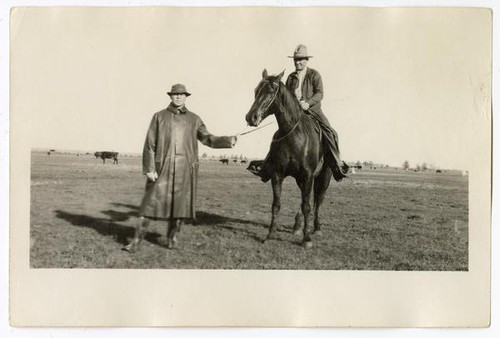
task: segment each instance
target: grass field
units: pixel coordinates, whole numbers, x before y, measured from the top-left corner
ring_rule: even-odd
[[[468,178],[455,171],[417,173],[397,170],[361,170],[342,183],[332,183],[322,208],[323,237],[314,237],[314,247],[306,250],[300,246],[301,238],[292,235],[293,217],[300,204],[299,190],[292,178],[285,179],[278,239],[262,244],[260,240],[266,236],[271,215],[270,208],[272,195],[270,183],[266,184],[237,164],[223,165],[218,162],[201,162],[200,167],[196,223],[184,225],[178,237],[179,241],[174,250],[167,250],[164,242],[166,227],[162,222],[153,222],[140,251],[134,254],[120,250],[134,235],[139,204],[144,190],[144,178],[141,174],[141,159],[136,157],[121,157],[119,165],[105,164],[91,156],[82,156],[33,152],[31,178],[31,214],[30,265],[34,268],[100,268],[225,269],[300,269],[452,271],[468,269]]]

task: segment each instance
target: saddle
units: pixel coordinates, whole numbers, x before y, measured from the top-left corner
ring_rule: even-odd
[[[308,110],[306,114],[314,123],[314,128],[319,135],[320,141],[324,147],[324,154],[320,161],[315,171],[321,170],[324,161],[327,161],[328,165],[331,169],[335,180],[340,181],[347,177],[347,173],[350,167],[343,161],[340,158],[338,143],[338,137],[336,131],[330,126],[324,122],[322,120],[315,111]],[[260,177],[263,182],[269,181],[271,177],[269,166],[267,164],[269,153],[264,160],[257,160],[251,161],[247,169],[249,171],[255,175]]]

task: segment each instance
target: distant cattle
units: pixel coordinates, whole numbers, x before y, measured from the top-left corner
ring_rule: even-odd
[[[114,152],[104,151],[102,152],[95,152],[96,159],[99,158],[100,158],[103,160],[103,164],[105,164],[105,160],[108,159],[113,159],[113,164],[118,164],[118,157],[119,153],[118,152]]]
[[[240,163],[242,164],[246,164],[247,162],[247,160],[241,160]]]
[[[229,159],[220,159],[219,161],[223,164],[224,164],[228,165],[229,163]]]

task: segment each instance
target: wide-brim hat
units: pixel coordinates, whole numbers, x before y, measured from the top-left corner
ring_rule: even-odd
[[[311,58],[314,56],[308,55],[307,47],[305,45],[299,44],[294,51],[293,56],[287,56],[290,58]]]
[[[192,94],[188,92],[184,84],[174,84],[172,87],[171,91],[167,92],[168,95],[181,94],[186,94],[184,95],[189,96]]]

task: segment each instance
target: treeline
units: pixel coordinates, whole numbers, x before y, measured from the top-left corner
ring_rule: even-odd
[[[391,166],[387,164],[379,163],[375,163],[372,161],[361,161],[359,160],[355,162],[348,162],[349,166],[356,169],[376,169],[380,168],[393,169],[398,169],[418,171],[436,170],[437,168],[431,164],[426,162],[418,163],[412,166],[408,160],[406,160],[399,166]]]

